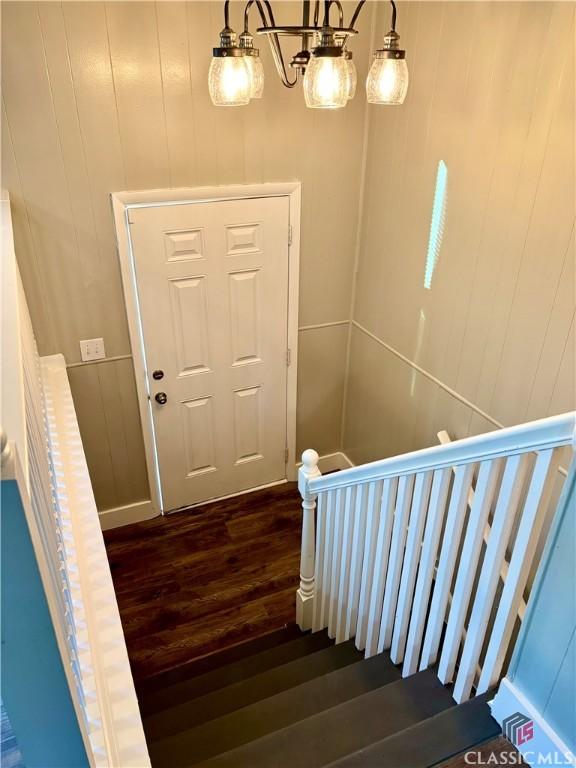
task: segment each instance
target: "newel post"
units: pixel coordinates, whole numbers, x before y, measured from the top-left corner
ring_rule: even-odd
[[[309,480],[321,476],[321,472],[318,468],[318,455],[316,451],[309,449],[302,454],[302,465],[299,470],[298,486],[302,499],[303,514],[300,571],[300,584],[296,597],[296,621],[301,630],[311,629],[313,608],[314,590],[315,548],[315,511],[317,494],[311,493],[308,488]]]

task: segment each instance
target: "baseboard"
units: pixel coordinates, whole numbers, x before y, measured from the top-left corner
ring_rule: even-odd
[[[353,462],[348,457],[344,452],[335,452],[329,454],[323,455],[319,457],[318,466],[322,474],[326,474],[332,472],[350,468],[354,466]],[[301,465],[300,461],[296,466],[297,470]]]
[[[151,500],[146,500],[122,506],[100,511],[99,517],[102,530],[108,530],[130,524],[154,518],[159,514],[154,511]],[[344,452],[335,452],[319,457],[318,464],[320,471],[324,474],[349,468],[354,465]],[[231,496],[240,495],[257,489],[250,489],[250,491],[243,491]],[[210,503],[214,499],[204,503]],[[302,465],[298,463],[297,468]]]
[[[154,511],[151,500],[145,500],[126,505],[99,511],[99,519],[102,530],[107,530],[156,517],[158,513]]]
[[[503,728],[505,737],[513,743],[521,754],[524,761],[531,766],[544,765],[575,765],[574,756],[560,737],[546,721],[538,710],[512,682],[505,677],[501,682],[494,700],[489,703],[493,717]],[[505,721],[513,716],[514,720],[506,727]]]

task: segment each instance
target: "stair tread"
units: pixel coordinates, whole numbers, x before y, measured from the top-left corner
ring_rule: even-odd
[[[326,768],[372,768],[376,765],[380,768],[425,768],[437,764],[501,734],[501,728],[491,715],[487,701],[488,695],[483,695],[443,711],[428,719],[416,724],[367,747],[330,763]]]
[[[332,645],[272,668],[248,678],[184,702],[178,702],[167,708],[146,717],[144,723],[146,735],[149,740],[156,740],[189,729],[191,722],[195,728],[201,724],[282,692],[318,677],[362,660],[363,654],[356,649],[353,640],[339,645]]]
[[[238,646],[234,658],[226,663],[230,654],[215,654],[224,658],[224,664],[196,676],[185,675],[183,679],[171,678],[169,684],[162,688],[140,693],[139,702],[142,715],[147,716],[178,704],[204,695],[292,661],[331,646],[332,642],[325,631],[312,634],[301,634],[297,637],[262,648],[262,638]],[[243,650],[243,655],[238,654]]]
[[[376,689],[384,690],[389,683],[393,685],[401,682],[399,673],[386,655],[381,655],[359,661],[291,688],[275,695],[173,736],[149,743],[151,758],[154,766],[165,766],[192,765],[227,751],[246,748],[249,742],[277,736],[317,717],[319,713],[341,705]]]
[[[410,726],[455,705],[451,695],[441,684],[433,671],[429,670],[408,678],[398,680],[301,721],[233,750],[218,755],[200,764],[202,768],[292,768],[296,765],[300,768],[318,768]],[[184,757],[172,765],[189,764]]]

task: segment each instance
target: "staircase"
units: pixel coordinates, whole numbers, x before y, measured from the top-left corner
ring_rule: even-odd
[[[296,619],[301,635],[290,628],[220,655],[208,671],[200,665],[158,677],[140,697],[152,766],[171,768],[197,765],[224,768],[316,768],[322,766],[413,768],[436,765],[499,734],[487,704],[502,676],[529,598],[530,585],[556,504],[555,489],[563,482],[562,458],[571,459],[576,415],[569,413],[321,476],[316,451],[305,451],[298,477],[303,509],[300,585],[296,595]]]
[[[142,695],[140,703],[153,768],[174,768],[192,765],[237,768],[309,768],[321,766],[415,768],[434,765],[501,733],[498,725],[492,718],[484,695],[456,706],[449,689],[441,684],[434,670],[426,670],[404,679],[386,652],[366,659],[351,640],[335,646],[325,631],[294,637],[294,631],[287,629],[242,645],[233,662],[223,653],[215,657],[211,671],[179,678],[166,672]]]

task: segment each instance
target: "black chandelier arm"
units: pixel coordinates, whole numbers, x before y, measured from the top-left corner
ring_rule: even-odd
[[[320,0],[315,0],[314,17],[314,27],[318,27],[319,18],[320,6]]]
[[[344,15],[342,5],[340,1],[341,0],[329,0],[329,5],[330,7],[333,3],[338,8],[339,16],[339,26],[340,28],[344,27]]]
[[[298,74],[293,81],[289,80],[278,36],[275,32],[269,36],[269,42],[276,69],[284,86],[288,88],[292,88],[298,83]],[[246,6],[244,16],[244,26],[246,31],[248,28],[248,16],[251,5],[255,3],[260,15],[264,27],[276,26],[272,8],[270,4],[269,0],[264,0],[263,4],[260,0],[249,0]],[[264,9],[264,7],[268,13],[268,19]],[[226,0],[225,6],[230,1]]]
[[[395,31],[396,27],[396,14],[397,16],[396,5],[394,1],[395,0],[390,0],[392,7],[392,31]]]
[[[362,9],[365,4],[366,0],[360,0],[352,16],[350,23],[350,28],[354,28],[356,22]]]

